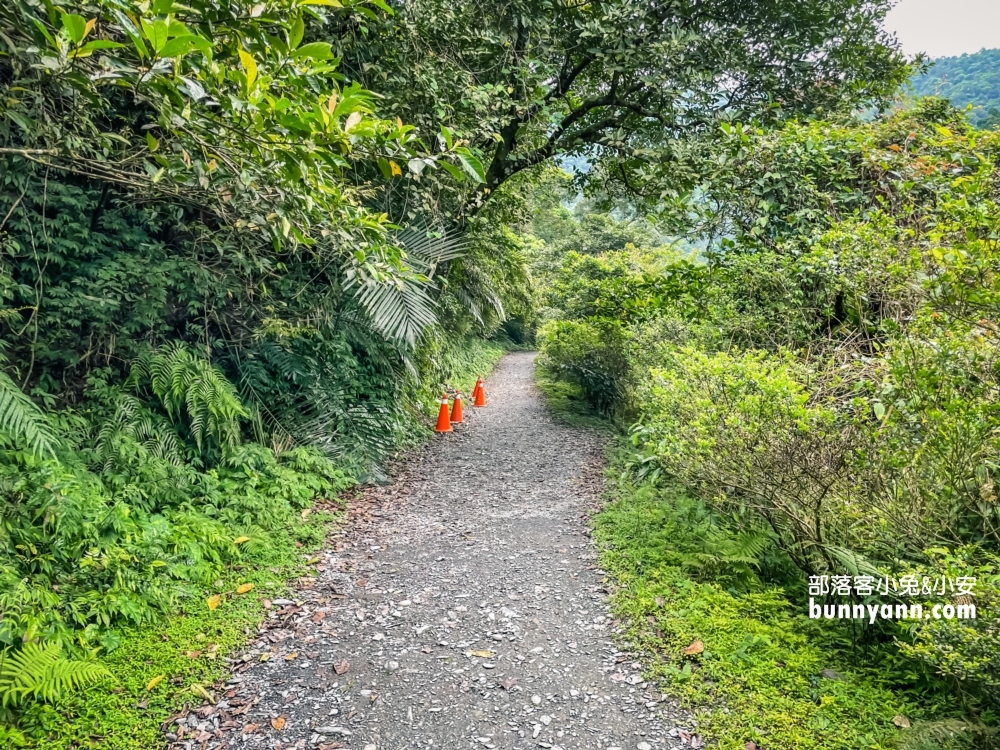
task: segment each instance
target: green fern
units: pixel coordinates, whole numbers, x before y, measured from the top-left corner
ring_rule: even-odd
[[[4,707],[14,707],[31,700],[51,702],[56,700],[66,692],[81,689],[111,676],[109,671],[100,664],[63,658],[61,654],[61,646],[57,641],[43,645],[28,643],[20,651],[6,650],[0,653],[0,704]]]
[[[239,418],[248,416],[234,387],[218,369],[179,342],[139,358],[135,361],[126,386],[137,389],[143,381],[148,381],[153,393],[159,398],[169,417],[179,423],[183,414],[187,416],[187,427],[199,450],[208,438],[216,440],[220,445],[234,447],[240,443]]]
[[[28,396],[24,394],[7,374],[0,372],[0,438],[9,440],[15,444],[22,443],[34,454],[40,456],[53,456],[58,440],[44,414]]]
[[[98,432],[95,450],[95,462],[100,464],[104,472],[111,472],[123,458],[123,443],[129,440],[136,441],[148,455],[178,466],[183,463],[184,457],[174,428],[165,418],[143,407],[138,398],[125,394],[118,394],[113,416],[102,424]]]

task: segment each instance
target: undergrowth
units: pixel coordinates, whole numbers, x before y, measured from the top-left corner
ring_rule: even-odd
[[[111,387],[96,377],[92,384],[93,414],[65,413],[56,452],[50,456],[0,449],[0,490],[6,499],[0,520],[0,748],[147,750],[161,743],[159,725],[185,704],[201,703],[228,669],[227,656],[245,644],[264,614],[262,599],[275,597],[308,571],[309,559],[339,517],[337,495],[361,481],[385,479],[379,464],[386,458],[430,435],[431,403],[442,387],[470,391],[478,375],[487,375],[506,350],[501,344],[471,338],[449,341],[430,339],[415,358],[419,374],[382,406],[369,402],[360,428],[341,432],[342,423],[330,424],[327,441],[293,449],[272,438],[273,448],[246,438],[247,408],[223,373],[181,347],[166,348],[139,362],[123,388]],[[359,441],[376,432],[384,435],[384,445],[346,446],[365,461],[336,460],[347,433]]]
[[[918,708],[861,672],[851,671],[842,656],[829,650],[830,634],[792,607],[783,589],[761,581],[794,574],[789,563],[776,553],[764,530],[731,532],[700,503],[679,488],[637,484],[631,478],[643,469],[630,463],[636,456],[618,442],[611,453],[609,501],[594,519],[594,539],[601,552],[602,565],[617,585],[612,601],[613,613],[625,623],[625,641],[650,658],[649,677],[696,715],[698,733],[721,750],[741,750],[755,746],[764,750],[879,750],[898,747],[901,731],[892,721],[920,715]],[[613,429],[612,419],[595,414],[579,386],[554,377],[543,365],[536,368],[536,383],[553,415],[571,424]]]
[[[609,418],[595,413],[590,406],[581,387],[560,379],[544,366],[536,362],[535,371],[535,383],[539,390],[546,405],[557,419],[568,424],[606,430],[613,429],[613,423]]]
[[[66,750],[70,748],[100,748],[108,750],[147,750],[164,744],[159,725],[185,705],[200,704],[206,696],[202,689],[217,699],[213,684],[228,674],[231,667],[229,656],[246,644],[266,612],[263,601],[285,595],[296,578],[315,575],[309,560],[324,538],[343,518],[338,511],[310,513],[293,526],[287,544],[273,547],[269,554],[254,565],[234,567],[156,626],[132,629],[122,634],[121,645],[101,661],[112,676],[101,685],[67,697],[56,706],[38,705],[36,719],[44,723],[48,735],[34,746],[41,750]],[[216,609],[209,607],[209,597],[221,596]],[[254,586],[247,594],[237,594],[237,588]]]
[[[603,566],[617,583],[612,603],[615,614],[626,622],[626,640],[651,658],[650,674],[666,692],[697,713],[698,729],[722,750],[744,750],[749,741],[766,750],[850,750],[891,748],[900,732],[893,723],[894,717],[912,715],[910,706],[898,696],[852,673],[816,643],[817,632],[804,614],[797,612],[776,586],[747,585],[746,568],[754,550],[745,553],[721,532],[712,544],[710,528],[690,521],[700,514],[698,503],[679,490],[638,487],[619,477],[606,507],[594,518],[594,537],[601,550]]]

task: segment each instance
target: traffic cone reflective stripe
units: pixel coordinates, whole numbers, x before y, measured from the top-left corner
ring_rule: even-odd
[[[436,432],[448,432],[452,431],[449,415],[448,400],[446,395],[442,394],[436,428]]]
[[[480,379],[477,384],[474,394],[474,398],[473,405],[476,407],[486,407],[485,389],[481,379]]]
[[[456,397],[455,395],[450,421],[453,423],[463,423],[464,421],[463,417],[462,400],[460,392],[456,392]]]

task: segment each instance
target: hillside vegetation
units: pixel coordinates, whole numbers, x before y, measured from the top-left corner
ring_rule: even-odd
[[[847,126],[852,112],[885,107],[914,70],[881,25],[891,0],[707,0],[695,3],[427,0],[13,0],[0,6],[0,747],[154,747],[161,722],[184,705],[215,699],[216,682],[273,595],[311,568],[312,551],[339,517],[345,490],[385,479],[392,458],[426,437],[434,398],[446,387],[466,387],[510,346],[541,340],[552,375],[598,410],[638,421],[633,481],[672,479],[704,507],[761,541],[738,556],[742,578],[725,590],[801,583],[801,576],[859,561],[891,571],[922,565],[988,571],[995,553],[992,334],[995,226],[991,136],[977,136],[939,102],[875,126]],[[887,624],[858,637],[920,680],[914,703],[927,714],[988,722],[997,680],[989,627],[896,629]],[[572,187],[587,196],[569,211],[558,161],[587,163]],[[886,733],[883,702],[859,727],[880,743]],[[788,736],[816,717],[799,705],[784,719]],[[705,257],[691,258],[662,239],[683,233]],[[842,631],[818,649],[841,649]],[[734,387],[729,402],[705,397]]]
[[[1000,345],[998,133],[977,130],[941,100],[927,99],[913,109],[869,123],[800,122],[774,130],[730,126],[697,193],[699,230],[717,238],[700,257],[648,242],[633,226],[613,222],[631,242],[597,254],[578,241],[549,263],[550,242],[536,244],[534,266],[542,278],[541,383],[559,409],[589,409],[609,416],[628,437],[616,459],[617,485],[596,529],[608,566],[623,583],[615,601],[637,644],[655,656],[669,690],[694,705],[713,706],[703,722],[724,748],[873,748],[996,747],[1000,680],[1000,509],[996,495]],[[822,576],[900,580],[974,579],[978,619],[933,619],[931,606],[972,601],[953,586],[858,591],[810,590]],[[924,603],[927,619],[810,619],[811,597],[821,604]],[[540,195],[539,234],[561,213]]]
[[[990,129],[1000,126],[1000,49],[984,49],[976,53],[964,54],[960,56],[937,58],[926,73],[914,76],[911,83],[916,96],[934,96],[948,99],[957,107],[964,108],[971,104],[970,121],[979,128]]]

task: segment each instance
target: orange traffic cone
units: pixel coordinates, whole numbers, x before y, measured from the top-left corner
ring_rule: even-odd
[[[481,376],[479,376],[472,392],[472,397],[474,401],[477,396],[479,392],[482,387],[482,380]]]
[[[486,407],[485,388],[480,377],[477,383],[474,393],[474,399],[473,403],[474,407]]]
[[[436,432],[448,432],[452,431],[449,416],[448,399],[446,394],[442,394],[438,418],[436,428]]]
[[[456,392],[450,419],[451,423],[463,423],[464,421],[463,417],[462,398],[460,392]]]

